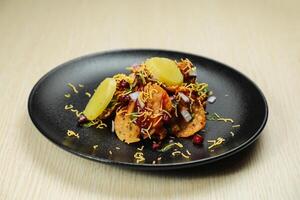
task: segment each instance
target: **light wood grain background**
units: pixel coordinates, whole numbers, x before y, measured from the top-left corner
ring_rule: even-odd
[[[0,103],[1,107],[0,124],[0,199],[207,199],[300,199],[300,142],[300,116],[300,1],[255,0],[197,1],[159,1],[129,0],[125,1],[77,0],[0,0]],[[61,150],[42,136],[32,124],[27,113],[27,99],[30,91],[38,79],[52,68],[70,59],[89,53],[113,49],[141,47],[168,49],[190,52],[212,58],[233,66],[255,81],[264,92],[269,104],[270,113],[267,125],[257,143],[240,156],[210,168],[202,168],[170,173],[153,173],[136,171],[92,162],[72,155]]]

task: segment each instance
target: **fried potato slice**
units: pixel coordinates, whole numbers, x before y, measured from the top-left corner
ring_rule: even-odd
[[[116,113],[115,122],[115,131],[118,138],[122,141],[124,141],[129,144],[130,143],[132,143],[140,141],[140,137],[139,139],[140,133],[140,129],[137,125],[132,122],[131,123],[130,115],[133,111],[134,110],[135,102],[132,102],[128,105],[129,106],[122,109]]]
[[[156,84],[148,84],[144,89],[144,91],[150,91],[147,93],[151,93],[151,98],[147,98],[146,106],[148,109],[153,111],[153,116],[157,115],[159,116],[151,118],[152,123],[152,127],[149,131],[149,135],[143,135],[144,139],[152,135],[154,135],[158,136],[160,140],[164,138],[166,135],[166,131],[162,126],[163,124],[161,115],[158,114],[162,112],[162,109],[168,112],[172,111],[172,103],[167,93],[163,88]]]
[[[169,87],[165,87],[165,88],[167,91],[176,93],[179,92],[190,92],[190,89],[186,88],[188,87],[180,86],[167,86]]]
[[[171,111],[172,107],[172,103],[168,95],[168,94],[163,88],[156,84],[148,84],[145,88],[145,90],[151,91],[155,91],[152,94],[152,98],[150,98],[147,100],[147,104],[146,106],[154,110],[154,114],[160,112],[161,108],[169,112]]]
[[[188,137],[193,135],[205,127],[206,121],[205,111],[201,103],[198,104],[194,104],[192,110],[193,108],[194,117],[191,122],[186,122],[184,119],[180,120],[180,121],[177,126],[179,126],[180,130],[174,134],[178,137]],[[176,124],[175,125],[176,127]]]

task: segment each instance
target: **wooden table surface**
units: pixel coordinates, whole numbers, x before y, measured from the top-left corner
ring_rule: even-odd
[[[0,98],[1,111],[0,124],[0,199],[203,199],[300,199],[300,157],[298,152],[300,148],[300,103],[300,1],[255,0],[243,1],[177,1],[165,0],[159,1],[129,0],[125,1],[77,0],[41,0],[0,0],[0,90],[2,94]],[[27,111],[27,101],[30,91],[39,78],[56,66],[70,59],[90,53],[119,48],[157,48],[184,51],[206,56],[228,64],[239,70],[255,81],[265,94],[269,105],[269,120],[259,140],[248,150],[235,158],[211,167],[190,169],[182,171],[168,173],[135,171],[89,161],[70,154],[58,148],[39,133],[30,120]]]

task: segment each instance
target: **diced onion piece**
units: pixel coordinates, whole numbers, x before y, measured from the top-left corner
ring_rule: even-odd
[[[207,100],[209,103],[213,104],[216,100],[216,96],[209,96]]]
[[[197,77],[197,71],[195,67],[193,67],[189,72],[189,76],[196,77]]]
[[[115,128],[114,124],[114,120],[112,120],[111,131],[114,132]]]
[[[188,103],[189,102],[190,102],[189,98],[184,94],[182,92],[178,92],[178,94],[184,102]]]
[[[131,66],[133,69],[137,69],[141,66],[140,65],[136,63]]]
[[[129,93],[129,97],[134,101],[136,101],[138,99],[139,93],[140,92],[134,92],[130,94]]]
[[[186,109],[182,109],[181,112],[181,114],[185,121],[188,122],[192,120],[192,116],[191,115]]]
[[[83,112],[83,113],[87,118],[89,120],[93,120],[97,118],[106,108],[112,99],[114,94],[116,90],[116,81],[112,78],[107,78],[101,82],[95,91],[95,92],[89,101]]]
[[[146,67],[150,72],[152,74],[153,78],[167,85],[168,86],[181,85],[183,82],[183,76],[178,67],[176,63],[172,60],[167,58],[157,57],[152,57],[154,58],[147,59],[145,63]]]
[[[138,96],[138,99],[137,99],[140,107],[143,108],[144,108],[145,104]]]

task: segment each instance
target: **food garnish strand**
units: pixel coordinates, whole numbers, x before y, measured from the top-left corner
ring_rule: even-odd
[[[215,140],[209,140],[206,142],[210,143],[214,143],[207,148],[210,149],[211,149],[220,145],[225,141],[225,139],[221,137],[219,137]]]
[[[78,91],[76,87],[72,84],[70,83],[66,84],[74,91],[72,92],[78,93]]]
[[[67,130],[67,136],[70,137],[74,136],[79,139],[80,138],[79,134],[74,132],[75,131],[70,130]]]

